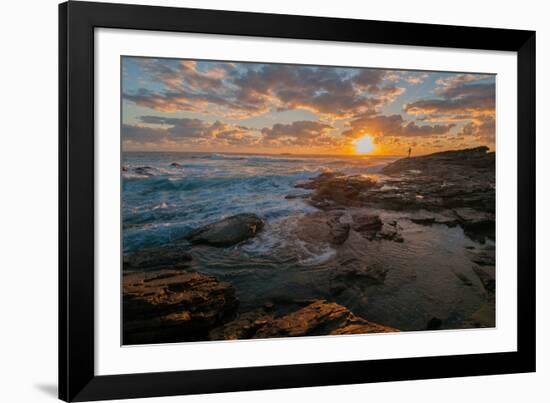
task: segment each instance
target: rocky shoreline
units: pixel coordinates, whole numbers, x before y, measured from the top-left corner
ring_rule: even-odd
[[[342,303],[364,294],[372,287],[384,285],[392,267],[372,263],[365,258],[378,243],[407,244],[409,235],[403,226],[460,228],[476,247],[466,250],[470,266],[468,270],[455,272],[457,285],[467,288],[476,288],[484,301],[463,320],[432,317],[415,330],[455,328],[492,327],[495,322],[495,155],[485,147],[444,152],[424,156],[401,159],[387,165],[377,175],[349,175],[339,172],[326,172],[294,186],[300,189],[307,189],[310,193],[290,194],[285,198],[300,198],[317,210],[282,222],[285,238],[312,252],[324,244],[330,250],[323,268],[327,273],[327,286],[317,297],[302,300],[289,297],[287,301],[267,299],[253,309],[240,305],[238,292],[232,284],[218,280],[215,276],[197,271],[194,262],[194,248],[231,249],[256,239],[267,230],[263,219],[251,213],[235,215],[194,230],[183,239],[130,254],[123,258],[123,344],[139,344],[207,340],[217,340],[391,332],[400,331],[394,326],[373,322],[350,310]]]

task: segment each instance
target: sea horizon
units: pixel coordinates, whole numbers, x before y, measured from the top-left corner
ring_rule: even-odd
[[[312,158],[348,158],[352,159],[377,158],[401,158],[407,155],[406,153],[402,154],[329,154],[297,153],[290,153],[286,152],[276,153],[241,152],[233,151],[218,151],[214,150],[210,151],[185,151],[163,150],[122,150],[121,153],[141,153],[146,154],[162,153],[179,154],[210,154],[232,155],[255,156],[291,156],[303,158],[311,157]],[[429,153],[421,155],[428,155]]]

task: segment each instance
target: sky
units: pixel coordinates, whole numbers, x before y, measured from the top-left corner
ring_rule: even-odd
[[[406,155],[410,147],[413,155],[486,145],[494,151],[495,139],[495,76],[486,74],[433,72],[362,68],[169,59],[138,57],[122,57],[122,145],[124,151],[191,151],[278,154],[282,153],[342,155]]]

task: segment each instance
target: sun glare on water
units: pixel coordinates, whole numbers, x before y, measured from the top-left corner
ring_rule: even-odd
[[[354,141],[356,152],[362,154],[366,154],[370,153],[374,150],[375,146],[374,145],[371,137],[369,136],[365,136],[363,137],[358,139]]]

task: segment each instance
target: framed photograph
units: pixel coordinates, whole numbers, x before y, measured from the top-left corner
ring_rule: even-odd
[[[59,5],[59,170],[59,397],[66,402],[528,372],[535,371],[535,32],[528,31],[82,2]]]

